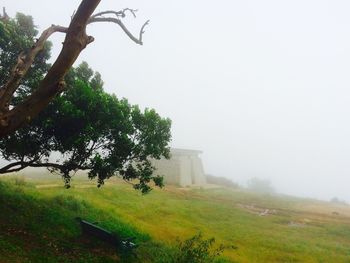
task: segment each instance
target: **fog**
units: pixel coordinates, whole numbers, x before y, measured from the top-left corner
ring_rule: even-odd
[[[345,0],[305,0],[285,1],[275,0],[219,1],[195,0],[187,1],[135,0],[123,1],[103,0],[97,10],[118,10],[127,7],[139,9],[137,18],[128,17],[124,23],[136,34],[145,20],[152,19],[144,36],[144,46],[135,45],[115,24],[96,24],[89,26],[88,33],[95,37],[95,41],[84,50],[77,63],[86,60],[93,69],[101,73],[107,91],[128,99],[131,103],[156,109],[161,115],[172,119],[172,147],[201,150],[206,173],[227,177],[241,184],[253,177],[269,179],[278,192],[330,200],[333,196],[350,201],[349,183],[350,179],[350,123],[350,77],[350,2]],[[18,11],[31,15],[41,31],[52,24],[67,26],[73,13],[80,1],[65,0],[57,1],[38,0],[28,1],[0,0],[1,6],[5,6],[11,17]],[[57,35],[52,38],[54,45],[53,58],[57,55],[64,37]]]

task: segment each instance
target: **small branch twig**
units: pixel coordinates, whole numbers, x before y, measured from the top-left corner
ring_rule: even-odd
[[[143,45],[142,39],[144,32],[144,28],[149,24],[149,20],[146,21],[141,28],[138,37],[134,36],[127,28],[121,20],[120,18],[124,18],[126,16],[126,12],[130,12],[136,19],[136,14],[137,10],[132,9],[128,8],[126,8],[120,11],[115,11],[109,10],[97,13],[91,16],[89,20],[88,19],[88,24],[98,22],[111,22],[119,25],[129,38],[136,43],[140,45]],[[103,17],[103,15],[114,15],[117,17]]]
[[[114,15],[119,18],[124,18],[126,15],[127,10],[129,12],[136,18],[136,12],[139,10],[135,9],[126,8],[124,9],[119,11],[109,10],[103,11],[95,14],[91,16],[91,19],[97,17],[102,16],[107,14],[111,14]]]
[[[119,25],[122,29],[127,35],[131,40],[140,45],[143,45],[142,38],[144,31],[145,26],[149,24],[149,20],[146,21],[141,28],[139,34],[138,38],[133,35],[127,28],[120,19],[116,18],[108,17],[105,18],[101,17],[94,17],[96,18],[91,18],[88,23],[103,22],[111,22]]]

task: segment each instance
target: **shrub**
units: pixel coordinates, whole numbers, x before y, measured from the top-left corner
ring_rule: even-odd
[[[211,175],[207,174],[209,175],[206,175],[207,183],[212,184],[221,185],[219,186],[224,186],[232,188],[239,188],[239,185],[231,180],[227,178],[223,177],[219,177]]]
[[[248,186],[247,186],[249,190],[260,193],[274,193],[275,191],[270,181],[266,179],[261,179],[255,177],[248,181]]]
[[[215,240],[214,238],[204,239],[203,238],[201,233],[200,233],[186,240],[182,241],[178,240],[178,244],[177,244],[174,256],[170,262],[173,263],[208,263],[219,262],[220,256],[226,248],[237,248],[233,246],[229,247],[220,244],[215,250],[213,247]]]
[[[56,204],[57,204],[62,207],[65,207],[72,211],[76,212],[80,212],[86,208],[87,207],[87,203],[83,200],[80,200],[72,196],[68,195],[57,195],[51,200]]]
[[[26,184],[25,179],[22,175],[21,177],[15,177],[14,182],[15,180],[15,185],[20,186],[24,186]]]

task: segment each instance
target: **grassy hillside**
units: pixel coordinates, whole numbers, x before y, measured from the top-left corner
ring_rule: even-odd
[[[99,262],[154,262],[154,257],[158,255],[167,254],[169,249],[152,241],[148,235],[140,232],[130,225],[113,216],[93,206],[81,199],[63,195],[58,195],[48,198],[36,190],[34,185],[24,185],[22,181],[17,179],[12,182],[0,182],[0,262]],[[117,254],[114,248],[96,240],[82,236],[79,224],[74,218],[78,216],[93,221],[100,220],[101,225],[124,236],[133,236],[141,246],[139,249],[142,254],[142,260],[132,257],[122,257]]]
[[[287,197],[276,197],[265,195],[259,195],[237,190],[219,189],[177,189],[171,186],[161,190],[156,189],[147,195],[143,196],[128,185],[116,180],[109,181],[105,186],[99,189],[84,177],[78,176],[73,182],[71,189],[66,190],[58,178],[47,178],[29,177],[23,186],[17,186],[8,191],[1,188],[1,206],[6,205],[0,217],[1,222],[0,255],[4,255],[0,262],[16,257],[16,253],[22,253],[24,257],[31,258],[50,257],[54,263],[56,257],[62,257],[62,262],[71,256],[84,262],[105,262],[116,260],[116,256],[111,249],[102,249],[86,240],[80,240],[79,229],[73,217],[78,216],[99,222],[104,226],[127,235],[136,236],[141,245],[139,252],[144,262],[155,262],[160,258],[169,256],[177,238],[186,239],[200,232],[206,237],[215,237],[218,244],[235,245],[238,249],[229,249],[223,254],[233,262],[350,262],[350,207],[343,205],[335,206],[325,202]],[[16,229],[17,233],[11,232],[11,225],[22,225],[24,229]],[[38,240],[38,244],[26,242],[27,235],[37,235],[28,239]],[[55,238],[49,241],[39,238],[45,234]],[[48,246],[50,242],[59,247],[58,251]],[[17,178],[17,185],[23,184]],[[40,249],[45,245],[46,251]]]

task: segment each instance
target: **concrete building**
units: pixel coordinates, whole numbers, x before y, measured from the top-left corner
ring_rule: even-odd
[[[154,165],[156,168],[156,173],[164,176],[165,184],[171,184],[178,185],[182,187],[191,186],[201,186],[206,184],[206,178],[205,176],[202,162],[199,156],[202,152],[194,150],[181,149],[171,148],[171,157],[169,160],[163,159],[154,161]]]

